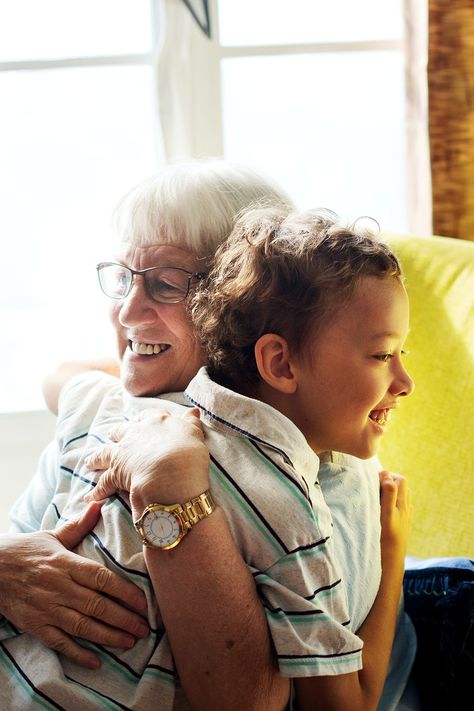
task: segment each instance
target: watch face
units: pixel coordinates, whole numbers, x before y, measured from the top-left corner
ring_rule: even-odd
[[[170,548],[178,543],[182,535],[182,527],[179,519],[173,513],[163,510],[155,510],[147,513],[143,521],[143,533],[149,543],[154,546],[162,548]]]

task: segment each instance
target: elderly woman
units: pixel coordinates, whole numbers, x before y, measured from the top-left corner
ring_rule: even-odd
[[[282,190],[250,170],[220,161],[171,166],[133,191],[122,202],[116,214],[121,247],[112,261],[120,267],[102,263],[99,272],[104,289],[129,287],[126,299],[113,301],[112,318],[116,330],[122,383],[133,396],[183,390],[204,360],[193,334],[186,308],[186,297],[206,270],[217,245],[230,233],[236,215],[252,204],[290,204]],[[76,662],[92,669],[100,665],[99,656],[103,646],[126,649],[151,632],[142,617],[148,601],[126,572],[106,557],[78,555],[71,551],[96,524],[101,512],[93,504],[78,523],[53,520],[51,503],[59,474],[57,443],[52,443],[42,455],[37,475],[12,512],[13,531],[1,539],[0,611],[4,617],[0,639],[23,630],[27,655],[36,669],[39,653],[46,677],[57,665],[57,656],[47,651],[39,640]],[[199,679],[208,679],[214,698],[227,698],[229,707],[240,697],[261,708],[259,701],[277,679],[263,613],[256,596],[254,583],[234,544],[222,513],[218,512],[185,549],[186,559],[173,556],[163,560],[163,584],[160,588],[160,607],[170,629],[186,626],[186,640],[171,640],[183,683],[196,686]],[[3,660],[11,672],[11,685],[17,690],[19,706],[29,697],[44,698],[24,669],[17,669],[10,653],[3,646]],[[202,688],[194,693],[185,686],[190,699],[202,692],[204,708],[217,707]],[[203,570],[213,581],[212,587],[205,585],[205,596],[198,597]],[[238,588],[226,586],[226,573],[231,568],[240,582]],[[220,646],[223,625],[229,643],[224,654]],[[77,645],[74,635],[95,644]],[[65,681],[64,704],[69,709],[68,692]],[[192,603],[201,615],[188,614]],[[150,678],[161,670],[147,670]],[[263,634],[258,639],[258,617]],[[94,539],[89,536],[82,546]]]

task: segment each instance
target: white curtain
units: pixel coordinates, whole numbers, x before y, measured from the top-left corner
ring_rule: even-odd
[[[432,235],[432,209],[431,176],[428,122],[428,89],[427,74],[428,52],[428,0],[404,0],[407,108],[407,169],[406,184],[407,188],[408,222],[411,232],[423,235]]]
[[[217,156],[222,154],[222,142],[219,61],[216,37],[216,18],[212,18],[213,24],[213,39],[207,38],[181,0],[161,0],[159,7],[160,44],[157,58],[158,108],[166,160],[195,157]]]

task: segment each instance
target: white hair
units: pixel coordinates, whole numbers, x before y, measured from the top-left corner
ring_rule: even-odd
[[[281,188],[269,179],[246,167],[221,159],[205,160],[171,164],[138,185],[122,198],[114,213],[114,226],[120,240],[142,244],[162,242],[185,247],[201,257],[212,257],[217,247],[231,233],[236,217],[246,209],[257,207],[293,207],[291,200]]]

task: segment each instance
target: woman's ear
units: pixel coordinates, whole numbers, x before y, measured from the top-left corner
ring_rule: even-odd
[[[276,334],[269,333],[262,336],[256,342],[254,350],[257,368],[263,381],[276,390],[286,394],[291,394],[295,392],[297,388],[297,382],[293,370],[287,340]]]

